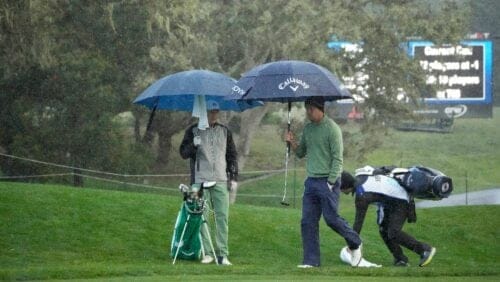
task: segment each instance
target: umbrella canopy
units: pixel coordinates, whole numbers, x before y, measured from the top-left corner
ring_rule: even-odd
[[[352,98],[349,92],[343,85],[330,71],[323,67],[309,62],[289,60],[291,61],[278,61],[260,65],[245,73],[233,88],[232,94],[226,99],[249,100],[255,100],[279,102],[287,103],[285,102],[305,101],[308,97],[317,96],[322,96],[327,101]]]
[[[137,97],[133,102],[145,106],[151,109],[157,108],[158,109],[182,111],[192,111],[194,102],[196,96],[204,96],[206,101],[214,101],[218,103],[220,110],[227,111],[236,111],[240,112],[250,108],[262,105],[262,102],[254,101],[243,101],[227,100],[223,97],[232,94],[232,89],[236,82],[233,78],[220,73],[206,70],[189,70],[166,76],[156,81]]]

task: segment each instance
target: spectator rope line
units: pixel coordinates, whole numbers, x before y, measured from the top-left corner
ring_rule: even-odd
[[[134,186],[138,187],[156,189],[161,190],[174,191],[178,191],[178,189],[177,188],[163,187],[150,185],[134,183],[132,182],[127,182],[115,180],[100,177],[85,175],[86,174],[71,173],[74,175],[78,176],[92,179],[97,180],[99,180],[112,183],[121,184],[129,186]]]
[[[88,169],[72,166],[64,165],[48,162],[33,159],[11,155],[2,153],[0,153],[0,156],[35,163],[51,166],[74,170],[76,170],[98,174],[102,174],[107,175],[123,177],[186,177],[190,174],[122,174],[110,172],[96,170]],[[262,170],[248,171],[240,172],[240,174],[252,174],[271,173],[275,173],[284,172],[284,169],[279,169],[275,170]]]
[[[75,175],[72,173],[59,173],[57,174],[51,174],[33,175],[29,175],[11,176],[0,176],[0,179],[7,179],[5,180],[12,179],[16,179],[35,178],[49,177],[62,176],[68,176]]]
[[[90,179],[129,186],[168,191],[177,191],[177,188],[163,187],[145,184],[109,179],[110,178],[99,177],[81,173],[71,172],[67,173],[56,173],[50,174],[30,175],[0,176],[0,180],[7,180],[50,177],[77,176]],[[146,174],[140,175],[122,174],[88,169],[64,165],[43,161],[22,157],[1,153],[0,156],[43,165],[50,166],[79,171],[112,176],[123,177],[186,177],[190,174]],[[285,169],[280,169],[278,170],[259,170],[242,172],[239,174],[263,174],[261,173],[270,174],[283,173]],[[247,194],[238,193],[238,197],[257,198],[280,198],[280,195]]]

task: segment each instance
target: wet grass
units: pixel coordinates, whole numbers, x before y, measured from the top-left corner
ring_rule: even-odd
[[[374,220],[374,211],[370,210],[362,234],[367,259],[388,266],[378,269],[354,269],[342,263],[337,256],[344,242],[321,222],[322,268],[307,270],[296,269],[296,265],[300,263],[302,254],[300,239],[300,210],[291,208],[271,207],[237,204],[230,207],[230,259],[235,265],[231,267],[220,267],[188,261],[181,261],[172,266],[169,251],[174,222],[182,200],[180,196],[74,188],[63,186],[0,182],[0,279],[10,280],[63,279],[88,279],[93,278],[117,280],[197,280],[201,279],[230,280],[307,280],[337,278],[348,281],[362,279],[397,281],[406,278],[441,279],[495,279],[500,276],[499,245],[494,243],[500,236],[499,225],[500,209],[496,206],[481,206],[426,209],[419,211],[417,224],[408,224],[404,229],[416,237],[437,247],[437,255],[428,267],[423,268],[417,267],[418,255],[406,251],[412,266],[404,269],[391,267],[392,259],[380,238]],[[351,198],[343,196],[340,213],[351,222],[354,216]]]

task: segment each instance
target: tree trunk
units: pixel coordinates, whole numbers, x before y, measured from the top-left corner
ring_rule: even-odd
[[[140,143],[142,139],[141,137],[140,130],[140,114],[134,111],[133,110],[134,122],[134,138],[136,143]]]
[[[149,115],[148,120],[143,138],[142,137],[142,142],[147,145],[151,146],[154,138],[154,132],[157,131],[157,128],[161,127],[159,120],[159,116],[155,118],[156,114],[156,110],[154,108]]]
[[[244,168],[246,159],[250,152],[250,147],[252,139],[261,122],[262,119],[269,110],[269,104],[264,105],[266,106],[256,108],[252,110],[244,112],[241,116],[240,133],[239,139],[236,145],[238,153],[238,166],[241,171]]]
[[[154,126],[154,131],[158,133],[158,146],[157,157],[155,166],[159,172],[160,170],[166,166],[169,160],[171,150],[172,146],[172,136],[181,131],[185,130],[193,121],[188,113],[170,112],[163,112],[155,117]]]
[[[165,126],[161,126],[157,129],[158,135],[158,152],[156,162],[156,166],[159,167],[163,167],[167,164],[169,160],[172,143],[171,137],[176,132],[170,132],[168,128]]]
[[[73,170],[73,186],[76,187],[83,187],[84,185],[83,177],[79,174],[81,174],[81,170],[76,168],[74,169]]]

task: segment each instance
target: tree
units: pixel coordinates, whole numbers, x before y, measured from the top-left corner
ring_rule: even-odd
[[[477,0],[475,1],[471,1],[472,17],[471,16],[470,32],[473,33],[479,32],[480,33],[489,33],[489,39],[493,41],[497,47],[500,42],[500,21],[498,16],[498,12],[500,8],[500,2],[493,0]],[[498,85],[500,85],[500,71],[493,71],[493,94],[498,93],[494,88],[498,89]],[[496,51],[493,55],[493,66],[500,66],[500,52]],[[495,105],[500,105],[500,100],[498,94],[496,94],[496,100],[494,96]]]
[[[92,5],[78,1],[17,1],[16,4],[2,3],[1,9],[2,21],[2,37],[8,44],[2,45],[2,88],[5,94],[1,99],[7,105],[1,109],[0,115],[5,122],[0,129],[7,134],[0,141],[9,153],[35,157],[54,162],[77,166],[104,169],[111,167],[126,167],[124,172],[147,168],[147,162],[141,162],[141,155],[135,157],[135,166],[130,166],[130,154],[123,151],[146,152],[132,144],[121,142],[122,131],[114,118],[120,112],[129,107],[129,88],[135,74],[125,70],[132,69],[130,64],[138,63],[131,58],[142,59],[149,53],[139,48],[124,51],[113,32],[113,27],[108,19],[109,6],[96,3]],[[125,35],[129,38],[142,33],[138,31],[134,33],[128,29]],[[129,19],[138,14],[133,10],[129,10]],[[37,167],[38,171],[46,169]]]
[[[348,5],[352,15],[358,22],[354,38],[344,33],[336,33],[339,37],[362,43],[363,50],[362,59],[350,61],[349,56],[344,56],[340,54],[336,57],[342,62],[343,68],[352,74],[360,70],[369,76],[365,89],[357,94],[365,96],[365,101],[360,107],[364,113],[365,119],[360,131],[352,135],[348,135],[348,143],[355,145],[347,147],[348,156],[363,160],[366,153],[377,147],[386,132],[387,127],[402,119],[412,119],[412,109],[419,106],[419,99],[429,90],[425,83],[423,72],[417,62],[408,57],[403,44],[410,38],[421,38],[439,43],[456,43],[465,36],[468,16],[467,6],[461,6],[454,1],[429,2],[421,1],[351,1]],[[410,103],[405,100],[399,100],[398,96],[404,91]],[[360,65],[360,60],[365,60]]]
[[[343,40],[363,43],[364,55],[367,61],[363,66],[363,71],[371,77],[367,83],[368,96],[362,108],[368,118],[355,139],[360,140],[355,146],[347,146],[352,155],[360,157],[378,145],[378,138],[388,124],[403,117],[411,117],[409,104],[398,101],[397,96],[403,89],[415,104],[425,86],[422,72],[417,64],[409,59],[401,45],[409,36],[417,36],[438,42],[453,43],[464,36],[467,20],[467,9],[453,1],[442,1],[437,4],[431,1],[357,1],[353,0],[337,1],[246,1],[242,0],[234,2],[226,9],[221,9],[224,15],[216,17],[218,29],[214,37],[218,42],[218,54],[220,64],[225,71],[237,78],[243,72],[259,64],[271,61],[287,59],[295,59],[315,62],[328,68],[340,77],[357,71],[361,59],[356,60],[328,51],[325,45],[332,35]],[[246,129],[238,145],[241,163],[248,154],[252,136],[268,108],[264,108],[251,112],[243,113],[241,127]],[[220,1],[219,5],[226,5],[225,1]],[[348,135],[346,144],[351,144]]]
[[[164,76],[181,71],[192,69],[202,69],[219,70],[215,54],[215,41],[210,38],[211,30],[212,13],[215,13],[214,6],[204,1],[193,0],[189,1],[155,1],[143,3],[148,15],[145,24],[147,28],[147,35],[153,44],[148,49],[147,67],[136,77],[135,83],[136,95],[146,88],[152,82]],[[150,145],[156,132],[158,137],[156,167],[157,172],[164,169],[170,158],[169,154],[171,150],[171,139],[174,134],[182,130],[193,122],[188,113],[170,112],[164,112],[156,115],[152,124],[150,135],[145,139]],[[138,121],[149,115],[149,111],[139,110],[133,110]],[[141,139],[140,126],[136,125],[136,136]],[[186,13],[186,11],[197,11],[192,13]]]
[[[230,5],[221,0],[218,4],[228,8],[220,10],[224,12],[220,17],[216,17],[217,33],[213,36],[218,42],[218,56],[220,64],[224,71],[238,78],[244,72],[259,64],[277,60],[292,59],[316,62],[325,62],[329,52],[325,47],[335,25],[342,25],[347,17],[345,9],[341,9],[338,2],[326,1],[295,1],[237,1]],[[244,162],[250,151],[250,146],[253,135],[269,107],[269,106],[245,112],[241,116],[241,128],[245,128],[240,137],[237,145],[238,149],[240,166],[244,167]],[[335,17],[331,12],[335,10]]]
[[[244,72],[261,63],[285,59],[305,60],[323,65],[339,76],[357,71],[361,59],[352,59],[328,50],[325,45],[332,35],[345,40],[362,43],[366,62],[360,65],[369,76],[366,101],[362,107],[368,118],[360,132],[347,137],[348,150],[359,156],[377,144],[378,128],[383,128],[393,120],[411,115],[407,105],[398,101],[397,96],[401,88],[413,99],[419,96],[423,86],[422,73],[418,66],[408,58],[400,45],[409,36],[417,36],[438,42],[452,43],[462,37],[467,27],[467,8],[456,1],[408,1],[360,0],[326,1],[321,0],[233,1],[222,0],[212,1],[191,0],[183,1],[72,1],[58,0],[38,1],[0,1],[0,107],[0,145],[6,152],[41,157],[56,162],[96,168],[124,167],[128,170],[144,169],[147,162],[137,159],[138,167],[129,166],[131,155],[122,152],[148,152],[139,143],[149,111],[131,104],[132,99],[154,81],[163,76],[188,69],[208,69],[225,73],[237,78]],[[191,120],[186,113],[164,112],[157,115],[152,127],[153,139],[158,135],[156,168],[161,171],[168,162],[172,136],[186,127]],[[267,106],[241,114],[242,130],[238,145],[241,164],[249,153],[252,137],[262,118],[273,106]],[[124,111],[132,111],[134,118],[134,143],[129,141],[116,117]],[[3,162],[2,171],[10,166]]]

